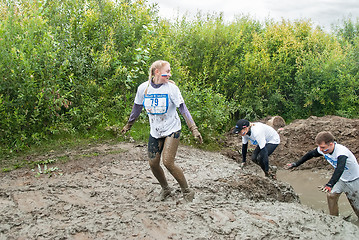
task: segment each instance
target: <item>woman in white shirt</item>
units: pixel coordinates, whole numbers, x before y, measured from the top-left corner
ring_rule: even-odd
[[[148,114],[150,125],[150,133],[148,147],[149,164],[152,172],[161,185],[162,189],[160,195],[161,202],[171,195],[172,190],[169,186],[162,168],[160,165],[161,154],[164,165],[180,185],[183,196],[186,201],[192,201],[194,197],[195,192],[187,186],[188,184],[181,168],[175,164],[175,157],[179,143],[181,128],[181,122],[177,111],[177,107],[185,120],[194,137],[202,144],[202,137],[185,104],[184,100],[178,87],[170,80],[171,74],[170,64],[166,61],[158,60],[151,65],[149,72],[149,80],[143,83],[138,87],[132,111],[128,122],[121,131],[125,134],[131,127],[140,114],[143,107]]]

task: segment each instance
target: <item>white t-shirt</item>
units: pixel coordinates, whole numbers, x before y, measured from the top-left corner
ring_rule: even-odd
[[[263,149],[267,143],[278,144],[280,143],[280,139],[279,135],[274,128],[271,127],[265,124],[258,122],[254,122],[250,129],[251,133],[250,137],[249,135],[242,136],[242,142],[243,144],[247,144],[249,140],[250,140],[252,144],[257,145],[259,145],[260,149]]]
[[[156,138],[160,138],[168,136],[172,133],[181,130],[181,122],[178,114],[176,110],[184,100],[179,89],[176,85],[169,82],[164,84],[158,88],[153,88],[148,80],[139,86],[137,90],[136,96],[134,102],[139,105],[143,105],[148,114],[149,118],[150,126],[150,133],[152,137]],[[145,97],[145,91],[147,87],[147,93]]]
[[[356,179],[359,178],[359,165],[353,153],[346,147],[342,145],[335,142],[335,145],[333,153],[331,154],[328,153],[326,154],[321,151],[319,147],[317,149],[318,152],[323,155],[328,162],[335,168],[337,167],[338,157],[342,155],[347,156],[346,164],[344,170],[343,174],[341,175],[340,179],[345,182],[351,181]]]

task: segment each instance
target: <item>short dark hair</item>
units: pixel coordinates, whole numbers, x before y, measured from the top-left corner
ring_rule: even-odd
[[[325,131],[323,131],[318,133],[315,139],[315,143],[317,144],[321,144],[323,142],[326,144],[328,144],[335,141],[335,139],[331,132]]]

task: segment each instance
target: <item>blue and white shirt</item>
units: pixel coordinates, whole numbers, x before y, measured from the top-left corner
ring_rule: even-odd
[[[335,142],[335,144],[334,151],[330,154],[328,153],[326,154],[321,151],[319,147],[317,149],[318,152],[323,155],[328,162],[335,168],[337,167],[338,159],[338,157],[342,155],[348,157],[346,161],[346,163],[343,174],[341,175],[340,179],[345,182],[352,181],[358,178],[359,178],[359,165],[353,153],[346,147],[342,145]]]

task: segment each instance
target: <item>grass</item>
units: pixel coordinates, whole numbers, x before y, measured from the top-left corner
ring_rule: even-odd
[[[39,156],[54,155],[61,152],[69,151],[77,149],[86,148],[90,145],[106,142],[110,143],[111,141],[115,142],[115,140],[120,139],[107,132],[104,132],[100,134],[93,134],[89,133],[81,135],[79,134],[73,135],[69,135],[55,136],[46,141],[44,141],[39,145],[33,145],[27,148],[20,152],[16,152],[2,151],[0,155],[0,169],[5,172],[13,170],[22,167],[28,167],[32,168],[38,164],[44,164],[44,161],[53,161],[49,159],[45,160],[36,160]],[[54,162],[65,162],[69,160],[69,157],[65,155],[55,157]]]
[[[130,131],[124,135],[120,134],[122,127],[114,126],[98,131],[89,132],[85,134],[71,134],[57,136],[53,136],[39,145],[33,145],[20,152],[16,152],[2,151],[0,154],[0,171],[4,172],[8,172],[18,168],[28,167],[29,168],[38,168],[38,166],[46,166],[49,164],[64,163],[70,160],[70,156],[60,154],[67,151],[73,151],[79,149],[85,149],[92,145],[101,144],[114,144],[121,142],[135,141],[136,142],[147,143],[149,135],[150,129],[147,118],[135,123]],[[201,145],[196,143],[192,135],[185,126],[182,131],[181,144],[212,151],[216,151],[220,149],[219,141],[215,140],[207,141]],[[93,153],[81,154],[75,158],[78,158],[98,156],[102,154],[94,151]],[[114,150],[105,154],[114,154],[122,152],[122,150]],[[47,168],[47,172],[51,173],[52,168]],[[49,155],[48,159],[43,157]]]

